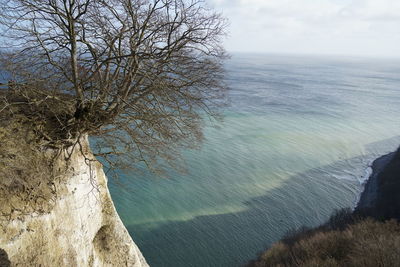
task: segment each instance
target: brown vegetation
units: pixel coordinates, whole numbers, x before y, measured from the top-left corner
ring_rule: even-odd
[[[0,151],[0,220],[11,220],[27,214],[48,212],[51,209],[58,194],[62,194],[64,188],[58,183],[64,173],[67,166],[62,164],[62,161],[55,160],[59,156],[57,151],[51,150],[44,150],[37,143],[38,137],[35,131],[35,127],[32,127],[31,121],[22,114],[18,113],[9,113],[8,116],[0,121],[0,141],[1,139]]]
[[[294,244],[286,244],[282,241],[275,244],[268,250],[260,256],[258,260],[251,263],[250,266],[262,267],[273,266],[329,266],[346,267],[369,266],[373,267],[382,266],[399,266],[400,260],[400,225],[397,221],[393,220],[385,222],[378,222],[370,219],[366,219],[355,224],[349,225],[346,229],[342,230],[322,231],[324,230],[313,231],[299,239]]]

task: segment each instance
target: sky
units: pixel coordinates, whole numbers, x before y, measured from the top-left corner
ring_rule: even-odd
[[[400,58],[400,0],[206,0],[210,6],[221,12],[229,21],[228,36],[224,44],[228,51],[233,52],[280,53],[307,54],[346,55],[381,57],[393,57]]]

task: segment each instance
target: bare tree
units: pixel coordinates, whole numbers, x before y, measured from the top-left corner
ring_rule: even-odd
[[[9,91],[18,96],[12,100],[4,96],[6,103],[24,100],[32,115],[32,119],[45,125],[37,130],[43,141],[52,146],[70,146],[81,136],[87,134],[97,138],[94,143],[96,154],[112,164],[125,162],[118,155],[131,164],[141,161],[152,167],[160,158],[163,163],[173,163],[181,147],[193,147],[202,139],[201,128],[204,116],[215,116],[217,108],[222,102],[225,87],[223,81],[223,64],[226,54],[220,42],[225,32],[226,21],[220,15],[207,8],[203,0],[0,0],[2,8],[0,15],[2,35],[1,66],[10,76]]]

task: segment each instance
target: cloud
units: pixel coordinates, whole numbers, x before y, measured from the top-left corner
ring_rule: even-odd
[[[208,0],[208,2],[218,10],[222,11],[230,20],[230,36],[226,42],[227,49],[235,51],[274,52],[309,53],[375,55],[391,55],[400,56],[400,1],[396,0],[291,0]]]

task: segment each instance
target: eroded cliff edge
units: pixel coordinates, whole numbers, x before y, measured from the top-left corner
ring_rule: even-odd
[[[131,238],[116,212],[107,187],[107,179],[100,163],[96,161],[89,148],[87,137],[81,139],[79,149],[65,151],[65,155],[58,155],[56,162],[51,168],[53,172],[53,178],[49,178],[50,176],[46,160],[55,157],[54,153],[45,150],[41,151],[28,151],[29,136],[23,139],[17,138],[25,135],[21,128],[11,129],[11,133],[17,135],[11,142],[9,132],[0,131],[1,148],[0,159],[0,266],[133,266],[137,267],[148,266],[140,251]],[[68,157],[68,164],[65,164],[66,157]],[[23,150],[28,156],[22,155]]]

